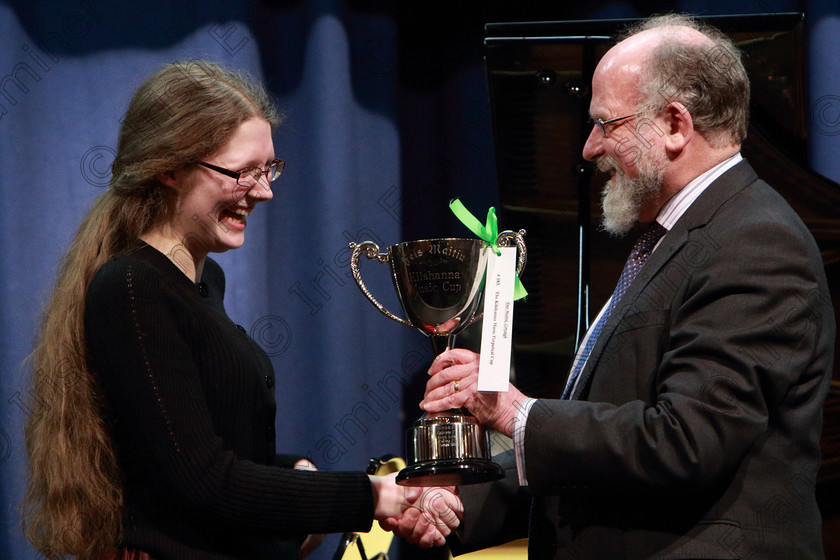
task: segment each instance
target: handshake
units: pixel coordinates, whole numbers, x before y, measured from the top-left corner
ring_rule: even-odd
[[[463,507],[455,487],[404,487],[396,484],[396,473],[384,476],[371,476],[375,507],[374,517],[379,521],[381,527],[410,542],[425,548],[445,545],[446,537],[460,524],[463,514]]]
[[[396,535],[424,548],[444,545],[446,537],[461,524],[463,516],[463,504],[455,487],[404,487],[396,485],[394,474],[383,477],[371,477],[374,490],[375,516],[383,529],[392,531]],[[451,349],[436,357],[428,372],[429,377],[424,398],[420,405],[428,413],[463,407],[468,409],[486,427],[512,437],[514,417],[519,405],[526,397],[512,385],[504,392],[482,392],[477,390],[478,382],[479,355],[465,349]]]

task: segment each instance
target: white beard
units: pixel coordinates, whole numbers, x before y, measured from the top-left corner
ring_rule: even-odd
[[[615,237],[622,237],[633,227],[638,220],[641,208],[660,193],[667,158],[663,152],[646,150],[635,164],[639,175],[632,178],[618,168],[610,157],[603,157],[597,161],[598,169],[605,172],[615,171],[616,175],[606,183],[602,192],[602,207],[603,211],[602,228]]]

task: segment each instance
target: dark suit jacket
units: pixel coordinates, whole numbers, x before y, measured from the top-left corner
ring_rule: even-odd
[[[708,558],[801,559],[822,557],[820,517],[814,494],[823,404],[832,371],[835,325],[821,257],[811,234],[789,205],[742,161],[707,188],[665,236],[611,315],[586,365],[574,400],[538,400],[528,415],[524,447],[528,489],[519,488],[512,456],[501,458],[509,476],[497,484],[461,488],[467,513],[460,534],[466,549],[521,537],[528,526],[531,558],[585,559]]]

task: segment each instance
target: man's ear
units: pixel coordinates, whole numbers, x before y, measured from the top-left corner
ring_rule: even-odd
[[[670,103],[663,109],[662,113],[665,119],[665,127],[664,146],[669,152],[680,153],[692,139],[695,132],[692,116],[684,105],[675,101]]]

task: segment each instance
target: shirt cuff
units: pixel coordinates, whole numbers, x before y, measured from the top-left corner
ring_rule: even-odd
[[[518,476],[520,486],[528,486],[527,482],[524,461],[524,454],[525,432],[528,414],[536,399],[530,398],[526,398],[517,408],[513,425],[513,442]]]

